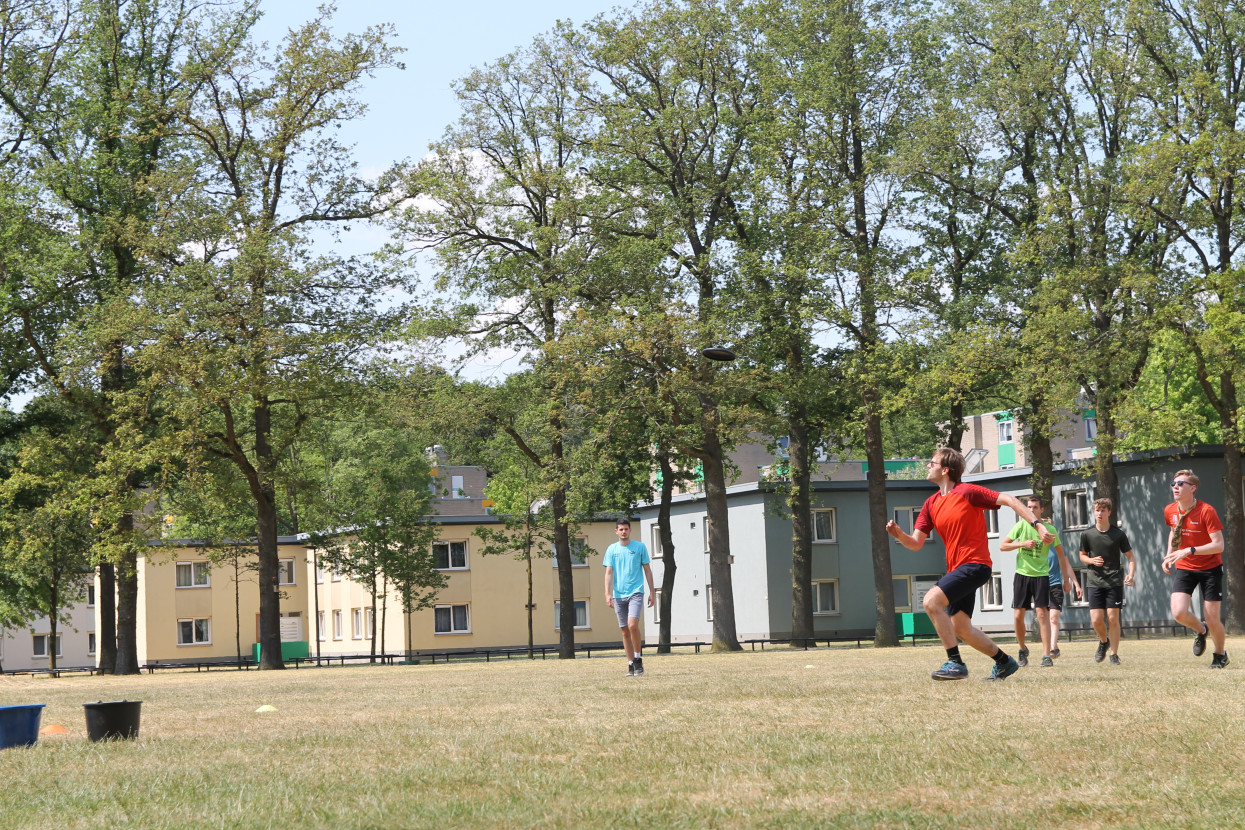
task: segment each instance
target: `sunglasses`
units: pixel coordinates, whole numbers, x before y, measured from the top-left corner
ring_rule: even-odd
[[[1174,487],[1191,486],[1192,483],[1186,480],[1177,480],[1172,482],[1172,486]]]

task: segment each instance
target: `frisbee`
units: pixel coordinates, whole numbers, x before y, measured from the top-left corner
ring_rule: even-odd
[[[736,359],[736,354],[732,351],[723,347],[710,347],[702,350],[702,355],[711,360],[723,362],[732,361]]]

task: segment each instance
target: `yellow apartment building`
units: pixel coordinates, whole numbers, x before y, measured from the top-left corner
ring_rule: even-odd
[[[395,591],[374,601],[366,587],[320,566],[316,550],[299,537],[281,537],[279,544],[283,654],[287,657],[356,656],[377,653],[421,655],[470,650],[526,647],[528,627],[528,582],[526,561],[507,555],[484,555],[475,530],[481,526],[500,527],[501,518],[479,514],[436,516],[438,534],[432,550],[448,580],[432,607],[405,616]],[[140,664],[213,662],[255,658],[258,635],[258,590],[254,570],[254,554],[244,549],[233,559],[197,545],[168,540],[152,547],[139,563],[138,651]],[[573,567],[577,645],[620,643],[616,616],[605,600],[602,555],[615,538],[613,520],[587,522],[579,531],[575,549],[584,555]],[[533,640],[537,646],[556,646],[559,604],[557,570],[545,544],[532,552]]]

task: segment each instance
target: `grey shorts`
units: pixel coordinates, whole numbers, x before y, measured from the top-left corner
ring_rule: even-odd
[[[626,597],[615,597],[614,606],[617,615],[620,628],[627,627],[629,618],[639,618],[642,614],[644,595],[643,590]]]

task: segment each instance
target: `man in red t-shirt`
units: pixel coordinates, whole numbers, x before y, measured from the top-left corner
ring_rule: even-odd
[[[916,520],[912,534],[908,534],[892,520],[886,526],[886,531],[911,551],[920,549],[932,529],[942,537],[946,550],[948,573],[924,596],[923,606],[947,651],[947,662],[931,675],[935,680],[955,680],[967,678],[968,671],[959,653],[958,640],[962,640],[995,661],[991,675],[985,680],[1003,680],[1020,668],[1015,659],[1007,655],[984,633],[970,624],[977,590],[991,579],[992,566],[983,511],[1006,506],[1038,529],[1045,544],[1052,544],[1056,537],[1039,522],[1034,512],[1013,496],[961,481],[965,460],[958,451],[945,447],[937,450],[927,466],[927,479],[940,488],[926,500]]]
[[[1200,479],[1188,469],[1178,471],[1173,478],[1172,489],[1176,501],[1164,509],[1165,523],[1169,526],[1168,553],[1161,562],[1165,573],[1171,574],[1174,566],[1171,600],[1172,618],[1194,631],[1193,654],[1198,657],[1204,653],[1207,633],[1211,635],[1214,645],[1211,668],[1223,668],[1228,664],[1225,631],[1220,618],[1224,572],[1222,563],[1223,539],[1223,526],[1214,508],[1195,498]],[[1205,624],[1190,611],[1193,589],[1200,586]]]

